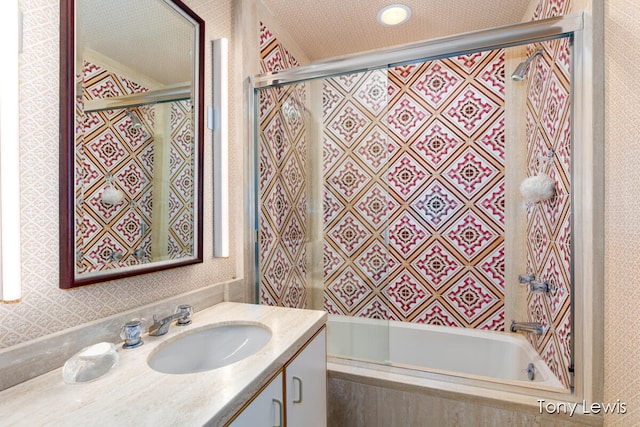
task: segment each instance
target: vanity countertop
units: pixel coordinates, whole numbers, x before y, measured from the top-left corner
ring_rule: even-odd
[[[220,425],[227,420],[257,391],[325,324],[327,316],[325,312],[225,302],[193,314],[193,324],[183,327],[172,326],[166,335],[159,337],[144,336],[144,346],[124,351],[119,345],[119,363],[109,372],[91,383],[64,384],[60,368],[0,392],[0,423],[4,426],[38,425],[59,426],[140,426],[144,425],[163,426],[181,426]],[[272,339],[254,355],[222,368],[193,374],[169,375],[154,371],[147,364],[147,358],[158,345],[182,333],[211,324],[242,321],[262,323],[272,330]]]

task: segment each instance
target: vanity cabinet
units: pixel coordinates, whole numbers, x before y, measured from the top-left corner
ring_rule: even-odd
[[[228,425],[232,427],[264,427],[283,426],[284,419],[283,380],[282,370],[260,393],[256,395],[249,405],[244,408],[237,417]]]
[[[288,362],[263,390],[252,398],[247,406],[228,425],[232,427],[270,427],[274,426],[301,427],[325,427],[327,415],[326,407],[327,395],[326,360],[326,333],[324,327],[313,339],[309,341],[295,357]]]
[[[306,345],[300,353],[285,366],[286,394],[286,415],[288,427],[325,427],[327,415],[326,405],[327,395],[326,348],[326,332],[323,328],[318,335]]]

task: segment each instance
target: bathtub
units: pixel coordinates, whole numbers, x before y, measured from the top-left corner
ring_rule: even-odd
[[[331,315],[327,324],[327,352],[330,357],[366,362],[370,362],[374,370],[376,364],[413,370],[521,386],[549,389],[563,389],[562,385],[523,335],[518,334],[468,329],[372,319]],[[529,378],[530,363],[535,367],[533,379]]]

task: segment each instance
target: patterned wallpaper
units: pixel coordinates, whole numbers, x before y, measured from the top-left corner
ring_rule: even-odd
[[[210,260],[211,223],[207,221],[210,187],[205,187],[205,264],[201,267],[191,267],[68,291],[58,289],[58,248],[57,243],[58,211],[58,77],[59,3],[46,0],[19,0],[24,16],[24,51],[21,57],[21,78],[20,95],[22,221],[21,236],[23,302],[15,305],[0,305],[0,347],[6,347],[170,296],[235,276],[234,260]],[[640,307],[636,302],[640,296],[640,287],[632,286],[640,275],[640,241],[636,218],[640,203],[635,191],[629,191],[630,183],[640,180],[638,164],[640,157],[637,141],[640,108],[635,108],[640,92],[636,77],[640,60],[640,50],[628,48],[639,44],[637,29],[640,24],[640,13],[634,0],[605,0],[606,50],[606,119],[607,123],[606,166],[606,280],[605,307],[606,314],[605,401],[615,402],[618,398],[628,403],[629,413],[623,416],[605,417],[605,426],[640,425],[640,388],[639,341],[628,326],[640,317]],[[209,0],[186,0],[207,22],[207,39],[228,36],[233,47],[232,29],[233,15],[231,1]],[[231,165],[241,165],[241,149],[231,144]],[[242,202],[230,191],[232,203],[240,213]],[[240,182],[241,176],[231,167],[231,182]],[[230,225],[237,235],[241,234],[241,222]],[[205,184],[210,182],[209,167],[205,165]],[[236,133],[236,127],[232,125],[229,132]],[[232,239],[232,254],[237,243]]]
[[[478,53],[443,60],[354,75],[325,80],[323,91],[323,169],[325,186],[323,199],[325,308],[332,313],[499,330],[504,330],[504,51]],[[300,306],[306,303],[306,255],[304,247],[306,212],[306,130],[302,119],[307,92],[303,84],[259,91],[260,139],[259,143],[260,239],[260,298],[262,303]],[[260,38],[262,71],[276,71],[296,63],[268,29],[261,24]]]
[[[605,164],[605,281],[604,302],[605,308],[604,337],[605,341],[604,402],[624,401],[628,409],[628,414],[605,416],[605,427],[623,427],[640,425],[640,339],[638,326],[640,317],[640,287],[637,282],[640,275],[640,223],[637,218],[640,208],[637,185],[640,180],[640,146],[637,141],[640,130],[640,82],[637,77],[640,70],[640,9],[636,0],[604,0],[605,53],[605,103],[604,108],[606,125]]]
[[[19,0],[24,16],[23,51],[20,57],[20,130],[21,242],[13,249],[22,251],[22,302],[15,304],[0,304],[0,347],[7,347],[196,289],[242,276],[241,265],[243,243],[243,196],[241,191],[230,191],[230,210],[240,213],[231,217],[231,257],[224,259],[212,259],[212,167],[210,134],[205,131],[204,200],[204,264],[168,270],[66,291],[59,289],[58,206],[58,188],[59,34],[59,3],[46,0]],[[207,22],[205,40],[227,37],[230,41],[230,53],[235,50],[233,1],[223,0],[186,0],[187,4]],[[230,86],[236,95],[230,97],[230,186],[238,189],[243,181],[240,115],[241,85],[239,81],[240,69],[234,55],[230,55]],[[205,54],[205,96],[209,98],[211,77],[210,54]]]
[[[527,274],[534,274],[541,280],[547,279],[552,287],[551,293],[529,293],[527,299],[527,320],[539,322],[549,330],[542,336],[528,334],[529,340],[565,387],[570,385],[569,369],[571,362],[571,318],[570,299],[572,278],[571,273],[571,142],[570,105],[570,41],[566,38],[540,43],[545,52],[537,57],[528,73],[527,84],[526,128],[527,146],[527,172],[530,177],[541,171],[547,174],[556,182],[556,192],[552,199],[540,202],[527,208]],[[566,14],[570,11],[570,1],[541,1],[534,13],[533,20]],[[538,47],[531,45],[527,48],[527,55],[533,54]]]
[[[329,79],[324,82],[323,101],[324,142],[323,146],[325,251],[324,255],[325,307],[330,313],[443,325],[499,330],[504,328],[504,51],[498,50]]]
[[[188,226],[193,220],[193,140],[191,125],[191,105],[189,99],[156,106],[150,105],[127,109],[118,109],[84,113],[83,132],[77,132],[76,147],[76,199],[83,202],[76,204],[77,230],[76,250],[84,256],[77,258],[76,271],[86,273],[146,263],[156,257],[168,259],[194,255],[193,232]],[[168,139],[169,149],[169,163],[163,173],[167,176],[166,210],[168,229],[166,247],[152,250],[153,184],[154,164],[157,160],[154,149],[156,126],[164,127],[156,118],[156,108],[164,108],[167,104],[170,109],[168,116],[170,134]],[[94,64],[85,62],[83,70],[84,101],[145,92],[147,88]],[[102,194],[110,187],[123,192],[123,200],[115,204],[104,204]],[[134,125],[134,120],[140,124],[139,128]]]
[[[259,162],[259,193],[260,205],[259,224],[260,302],[264,304],[303,308],[308,307],[307,290],[307,253],[306,246],[307,224],[307,195],[308,179],[306,173],[308,128],[304,120],[307,90],[304,84],[277,87],[259,91],[259,121],[260,125],[258,150]],[[298,64],[296,60],[265,25],[260,23],[260,44],[261,62],[260,67],[262,72],[282,70]]]
[[[504,51],[486,52],[396,68],[337,77],[323,82],[323,166],[325,187],[323,201],[325,308],[329,313],[498,330],[504,330]],[[545,172],[557,183],[554,199],[527,207],[527,270],[554,286],[551,294],[529,293],[527,301],[527,320],[540,322],[550,330],[543,336],[529,339],[563,384],[568,387],[571,358],[570,305],[571,278],[570,215],[570,47],[567,39],[542,43],[545,53],[533,64],[527,83],[526,131],[528,175]],[[569,1],[539,2],[533,20],[569,13]],[[296,264],[279,255],[265,254],[279,262],[269,270],[291,275]],[[278,236],[261,224],[262,235],[272,240]],[[275,105],[267,99],[260,113]],[[287,65],[279,60],[270,62],[283,68]],[[274,161],[274,152],[265,160]],[[296,92],[287,88],[288,97]],[[265,161],[261,152],[261,171]],[[530,45],[528,55],[536,49]]]

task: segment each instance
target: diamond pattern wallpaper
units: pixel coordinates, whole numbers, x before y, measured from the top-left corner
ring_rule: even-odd
[[[323,91],[323,120],[325,124],[323,148],[325,253],[324,257],[325,307],[330,313],[495,330],[504,330],[504,51],[498,50],[334,78],[325,80]]]
[[[343,76],[325,81],[323,89],[323,201],[325,310],[339,314],[498,330],[504,330],[504,51],[496,50],[379,71]],[[260,137],[259,141],[260,243],[260,302],[281,305],[295,288],[296,306],[306,305],[306,256],[303,243],[306,230],[307,178],[304,171],[307,129],[302,118],[307,92],[303,86],[286,86],[259,91]],[[260,40],[263,71],[279,71],[297,63],[266,27],[261,24]]]
[[[534,175],[539,171],[547,174],[556,182],[556,193],[552,199],[540,202],[527,208],[527,274],[534,274],[542,280],[547,279],[552,287],[550,294],[529,293],[527,304],[528,308],[528,321],[539,322],[550,329],[542,336],[529,335],[529,340],[565,387],[570,387],[571,345],[571,311],[570,307],[572,282],[571,269],[572,258],[571,239],[571,134],[570,111],[570,62],[571,48],[569,39],[565,38],[541,43],[544,53],[536,59],[527,79],[527,95],[526,122],[528,175]],[[534,20],[571,13],[570,0],[541,0],[534,14]],[[537,48],[530,44],[527,54],[531,55]]]
[[[504,124],[505,90],[504,50],[496,50],[326,79],[322,87],[323,253],[324,307],[329,313],[431,324],[504,331],[505,259],[505,131]],[[555,290],[550,294],[528,294],[527,321],[538,321],[551,329],[544,336],[528,338],[563,384],[568,387],[571,358],[570,290],[571,286],[570,147],[570,42],[565,39],[543,43],[545,53],[529,72],[526,103],[527,169],[529,176],[544,170],[556,183],[555,198],[527,207],[527,272],[549,280]],[[260,91],[260,189],[262,202],[260,228],[261,302],[284,305],[283,294],[291,282],[304,287],[304,277],[294,275],[297,267],[306,274],[306,260],[291,255],[279,230],[296,217],[294,237],[304,232],[305,206],[290,197],[301,187],[306,195],[306,175],[294,186],[281,180],[286,159],[293,157],[299,167],[305,159],[307,129],[303,129],[302,146],[296,146],[291,128],[285,122],[287,106],[303,106],[307,91],[289,86]],[[293,63],[289,55],[265,26],[261,27],[262,71],[285,69]],[[569,1],[541,1],[534,20],[568,13]]]
[[[307,308],[307,291],[306,264],[307,204],[306,147],[307,129],[304,119],[307,90],[304,85],[292,85],[259,91],[259,132],[258,155],[260,212],[259,223],[260,303],[300,308]],[[260,32],[261,72],[282,70],[298,64],[295,58],[283,47],[266,27],[261,23]]]
[[[82,131],[76,133],[76,199],[80,201],[76,206],[76,244],[79,255],[76,267],[78,272],[87,273],[148,262],[152,257],[152,214],[154,159],[154,129],[156,125],[156,112],[154,106],[149,105],[126,109],[117,109],[79,114]],[[182,227],[191,223],[193,218],[193,134],[189,118],[191,111],[190,101],[186,100],[169,103],[170,142],[168,174],[167,209],[169,229],[166,252],[173,258],[193,254],[193,237],[189,227]],[[143,92],[149,90],[140,85],[92,63],[86,62],[83,71],[84,101]],[[102,196],[110,187],[122,192],[123,199],[115,204],[105,203]]]

